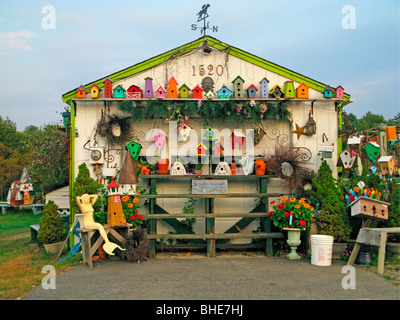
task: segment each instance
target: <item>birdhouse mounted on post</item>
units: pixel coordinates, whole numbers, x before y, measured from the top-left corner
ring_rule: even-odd
[[[77,98],[84,98],[86,97],[86,93],[87,93],[83,85],[81,85],[77,90],[76,92]]]
[[[223,85],[220,90],[217,91],[218,98],[221,99],[230,99],[232,96],[232,91],[229,89],[224,85]]]
[[[112,97],[112,81],[108,78],[107,78],[103,81],[104,87],[104,98],[107,99],[111,99]]]
[[[114,93],[114,98],[125,98],[125,90],[122,85],[118,85],[113,89]]]
[[[351,169],[356,159],[359,154],[350,149],[345,149],[347,150],[342,151],[339,156],[338,161],[336,166],[338,167],[342,167],[345,169]]]
[[[254,99],[256,96],[256,94],[258,90],[259,89],[252,84],[246,89],[247,93],[249,99]]]
[[[144,97],[147,98],[153,98],[153,79],[150,77],[146,77],[145,80],[145,86]]]
[[[216,142],[212,150],[214,156],[215,155],[223,155],[224,148],[223,147],[221,143],[220,142]]]
[[[200,156],[206,156],[207,154],[207,150],[208,148],[202,143],[200,143],[197,148],[197,154]]]
[[[125,148],[130,154],[135,161],[137,161],[141,151],[142,147],[140,143],[133,141],[132,141],[126,145]]]
[[[197,85],[192,89],[193,95],[193,99],[202,99],[202,95],[204,90],[203,90],[199,84]]]
[[[167,99],[168,98],[175,98],[176,100],[178,92],[177,87],[178,83],[174,77],[171,77],[167,85],[168,85]]]
[[[394,171],[395,165],[395,160],[393,156],[381,156],[378,161],[381,171],[383,175],[390,174],[388,175],[392,176]]]
[[[296,98],[296,92],[295,90],[293,81],[287,81],[284,83],[284,87],[283,89],[284,93],[284,97],[287,98],[291,99]]]
[[[296,98],[301,99],[309,99],[309,88],[304,82],[298,86],[296,90]]]
[[[269,94],[268,88],[269,80],[267,78],[263,78],[260,82],[260,97],[263,98],[268,98],[268,94]]]
[[[143,98],[143,92],[139,87],[135,85],[131,85],[127,90],[128,99],[139,99]]]
[[[233,97],[239,99],[245,98],[244,97],[244,89],[243,85],[245,81],[239,76],[238,76],[232,81],[233,85],[233,93],[234,91]]]
[[[91,98],[94,99],[98,99],[100,94],[101,89],[100,88],[97,84],[93,84],[90,88],[89,90],[91,94]]]

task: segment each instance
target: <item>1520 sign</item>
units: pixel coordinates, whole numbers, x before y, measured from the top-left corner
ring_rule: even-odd
[[[214,65],[210,64],[206,67],[202,64],[197,66],[193,65],[192,68],[193,71],[192,76],[196,76],[196,73],[201,76],[207,75],[212,76],[215,72],[218,76],[222,76],[224,71],[224,67],[221,65],[217,65],[215,68]]]

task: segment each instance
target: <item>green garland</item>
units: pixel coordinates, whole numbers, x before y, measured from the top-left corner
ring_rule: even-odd
[[[291,114],[284,102],[273,103],[266,101],[245,100],[237,101],[228,100],[212,101],[207,100],[191,101],[163,100],[124,100],[119,105],[120,110],[130,114],[134,122],[140,122],[144,119],[151,119],[155,117],[159,117],[171,120],[177,120],[179,116],[185,118],[185,116],[191,118],[197,116],[204,119],[204,125],[208,126],[210,122],[218,122],[231,121],[244,122],[247,117],[257,124],[266,119],[273,119],[277,121],[289,120]]]

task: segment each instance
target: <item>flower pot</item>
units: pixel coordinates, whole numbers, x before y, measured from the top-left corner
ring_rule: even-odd
[[[301,243],[300,237],[301,233],[300,229],[294,228],[284,228],[285,231],[286,229],[288,233],[287,236],[287,243],[290,247],[292,251],[287,256],[290,260],[301,259],[301,257],[296,253],[297,248]]]
[[[106,254],[103,247],[104,243],[103,241],[99,246],[98,249],[98,253],[100,257],[100,259],[105,259],[106,255]]]
[[[168,174],[169,172],[168,167],[169,163],[169,159],[167,158],[165,159],[159,159],[157,160],[158,168],[157,173],[160,174]]]
[[[258,158],[260,159],[255,159],[255,169],[256,175],[265,175],[266,168],[266,164],[263,158]]]
[[[198,175],[202,174],[202,170],[194,170],[194,174]]]
[[[64,242],[59,242],[55,243],[49,244],[44,244],[44,247],[47,253],[50,254],[58,254],[61,250],[64,244]]]

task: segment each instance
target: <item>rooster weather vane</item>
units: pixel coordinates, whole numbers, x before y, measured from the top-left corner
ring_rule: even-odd
[[[198,18],[197,22],[199,22],[203,21],[205,25],[201,26],[197,26],[196,24],[192,24],[191,26],[191,30],[194,30],[201,29],[201,34],[205,36],[206,34],[206,30],[209,29],[213,31],[213,32],[217,32],[218,30],[218,26],[215,26],[209,27],[209,22],[206,23],[206,18],[210,17],[209,16],[207,12],[207,11],[210,6],[209,4],[204,4],[206,5],[203,5],[201,10],[197,13]]]

